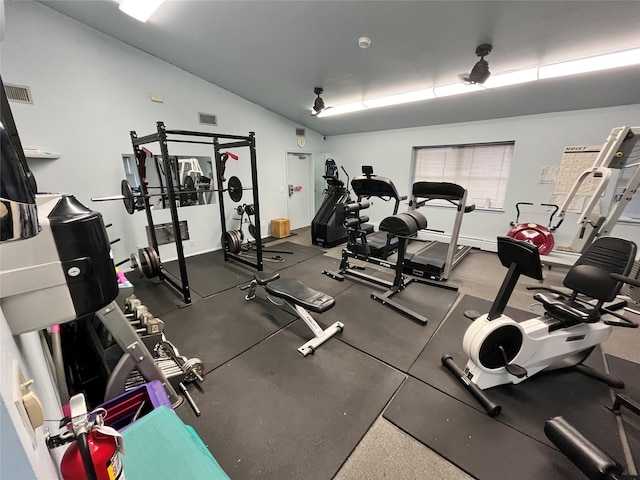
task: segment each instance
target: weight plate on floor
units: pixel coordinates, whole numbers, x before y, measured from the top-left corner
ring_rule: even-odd
[[[131,262],[131,267],[138,272],[140,278],[144,278],[144,273],[141,266],[139,257],[136,253],[132,253],[130,256]]]
[[[147,252],[145,249],[139,249],[139,256],[143,273],[146,278],[153,278],[153,270],[151,265],[151,261]]]
[[[160,273],[160,260],[158,254],[152,246],[144,248],[149,258],[151,267],[152,277],[157,277]]]
[[[240,202],[242,198],[243,194],[243,189],[242,184],[239,178],[234,176],[229,179],[228,183],[228,187],[229,197],[235,202]]]

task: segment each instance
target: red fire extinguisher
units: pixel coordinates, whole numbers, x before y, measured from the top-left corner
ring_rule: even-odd
[[[61,473],[64,480],[125,480],[122,463],[119,454],[123,453],[122,438],[118,432],[112,428],[103,425],[103,418],[101,414],[88,414],[83,393],[70,398],[71,414],[71,430],[50,438],[46,441],[50,449],[73,441],[64,454],[60,466]]]

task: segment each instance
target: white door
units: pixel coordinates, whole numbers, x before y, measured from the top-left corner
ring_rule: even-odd
[[[285,187],[285,192],[288,196],[288,216],[292,230],[308,226],[311,224],[312,216],[312,204],[314,200],[313,183],[313,174],[312,155],[307,153],[287,153],[287,184]]]

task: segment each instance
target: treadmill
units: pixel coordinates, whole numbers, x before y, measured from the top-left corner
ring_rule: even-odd
[[[413,184],[411,205],[411,209],[417,209],[434,200],[445,200],[456,206],[456,214],[449,244],[438,241],[431,241],[426,246],[405,258],[404,272],[415,276],[443,281],[448,279],[451,271],[469,252],[473,248],[469,246],[462,246],[457,244],[460,230],[464,214],[475,210],[475,204],[467,205],[467,190],[457,184],[446,182],[431,182],[421,181]]]
[[[400,197],[392,181],[386,177],[374,175],[372,166],[362,166],[362,175],[354,177],[351,182],[352,189],[359,202],[364,199],[368,200],[372,197],[380,198],[386,201],[393,200],[395,203],[392,215],[397,215],[400,201],[406,199],[406,196]],[[363,229],[370,231],[366,236],[366,241],[369,251],[369,255],[378,258],[385,259],[398,249],[399,241],[397,237],[390,236],[385,232],[381,231],[373,232],[373,227],[369,225],[368,227],[363,225]],[[365,251],[355,253],[365,254]]]

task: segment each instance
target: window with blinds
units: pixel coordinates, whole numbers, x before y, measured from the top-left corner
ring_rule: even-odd
[[[467,189],[467,205],[476,204],[476,209],[496,211],[503,210],[515,142],[509,142],[421,147],[414,147],[414,155],[412,183],[419,181],[444,182],[456,183]],[[444,199],[440,204],[451,206]],[[440,203],[436,201],[431,201],[432,206]]]

